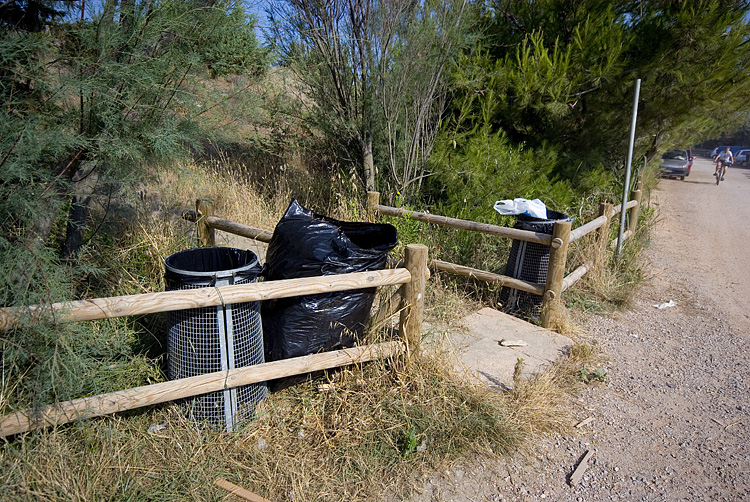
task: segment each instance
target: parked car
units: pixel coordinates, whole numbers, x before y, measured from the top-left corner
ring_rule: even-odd
[[[682,180],[689,175],[693,164],[694,156],[692,156],[689,150],[676,149],[665,153],[662,157],[662,161],[660,165],[661,175],[667,177],[678,177]]]
[[[743,149],[734,156],[735,161],[735,165],[743,167],[750,167],[750,149]]]

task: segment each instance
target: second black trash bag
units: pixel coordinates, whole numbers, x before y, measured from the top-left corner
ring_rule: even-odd
[[[343,222],[309,211],[293,199],[275,229],[267,251],[264,276],[267,281],[378,270],[385,268],[388,253],[398,242],[396,229],[392,225],[360,222]],[[280,360],[353,345],[364,331],[375,294],[375,287],[359,290],[300,296],[262,302],[262,320],[267,361]]]

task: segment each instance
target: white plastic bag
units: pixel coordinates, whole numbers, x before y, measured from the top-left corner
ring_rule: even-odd
[[[507,200],[495,201],[494,208],[500,215],[512,215],[523,214],[542,219],[547,219],[547,212],[546,205],[539,199],[529,200],[521,198],[517,198],[512,200]]]
[[[663,309],[673,307],[677,305],[677,303],[672,300],[668,302],[654,305],[652,306],[658,309]]]

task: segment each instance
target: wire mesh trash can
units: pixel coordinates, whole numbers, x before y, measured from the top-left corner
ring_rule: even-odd
[[[172,380],[263,363],[264,359],[263,338],[259,302],[247,302],[169,312],[167,318],[167,362],[168,378]],[[171,255],[165,259],[165,281],[167,290],[191,289],[256,282],[261,270],[256,255],[248,250],[219,247],[206,247],[186,250]],[[191,397],[180,401],[193,421],[231,431],[240,423],[253,418],[257,404],[266,397],[267,390],[265,382]]]
[[[508,261],[505,268],[505,275],[528,282],[545,284],[549,265],[550,247],[546,245],[513,239]],[[524,316],[530,319],[539,319],[541,314],[542,296],[508,287],[502,287],[500,294],[500,302],[504,312]],[[560,221],[573,221],[567,215],[547,209],[547,219],[541,219],[523,214],[517,215],[517,221],[513,228],[552,235],[555,222]]]

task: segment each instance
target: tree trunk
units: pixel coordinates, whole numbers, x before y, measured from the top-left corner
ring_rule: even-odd
[[[117,8],[118,0],[105,0],[102,17],[97,27],[97,40],[101,47],[104,42],[104,36],[114,23],[114,18]]]
[[[99,179],[99,167],[94,164],[84,163],[79,171],[78,178],[73,180],[73,192],[71,205],[68,218],[65,241],[64,241],[61,254],[64,259],[74,258],[77,254],[83,244],[89,205]]]
[[[41,206],[42,210],[38,213],[41,214],[34,220],[30,238],[27,242],[28,247],[32,246],[33,241],[37,241],[45,243],[49,240],[55,220],[63,203],[63,199],[55,195],[46,196]]]
[[[67,225],[66,236],[62,251],[62,257],[65,259],[75,258],[83,243],[83,239],[86,227],[86,221],[88,213],[88,208],[91,198],[90,196],[80,197],[74,194],[71,205]]]
[[[367,133],[361,141],[362,147],[362,160],[366,191],[375,191],[375,172],[373,155],[372,144],[372,133]]]
[[[132,32],[134,26],[136,10],[135,0],[121,0],[120,18],[120,22],[124,33],[129,34]]]
[[[649,162],[657,153],[664,135],[664,131],[659,131],[653,138],[652,143],[646,153],[647,162]]]

